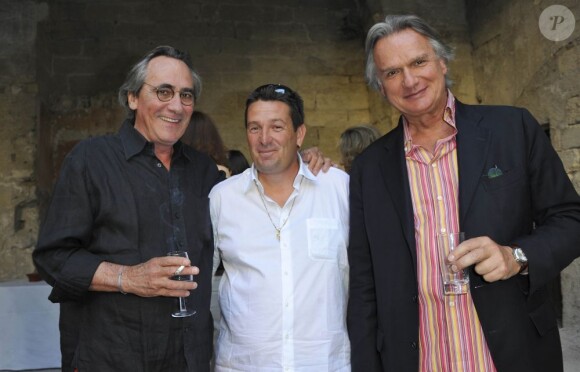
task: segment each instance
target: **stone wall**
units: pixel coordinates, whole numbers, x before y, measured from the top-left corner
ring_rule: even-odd
[[[369,121],[367,91],[362,79],[361,30],[353,2],[348,0],[286,1],[255,1],[251,2],[202,0],[185,2],[165,1],[63,1],[51,3],[50,18],[40,26],[39,54],[50,63],[39,67],[39,74],[48,90],[40,89],[50,112],[66,120],[72,112],[91,117],[92,111],[101,107],[110,111],[108,100],[100,96],[95,103],[95,96],[115,93],[131,63],[156,45],[169,44],[191,53],[197,70],[204,79],[204,88],[198,108],[210,114],[216,121],[227,146],[241,149],[247,153],[243,123],[243,110],[246,97],[253,88],[270,82],[286,84],[303,94],[309,131],[306,145],[322,146],[328,154],[336,158],[336,133],[348,125]],[[76,127],[92,132],[91,119],[76,122]],[[115,130],[120,124],[116,121],[109,124],[109,130]],[[53,126],[60,128],[59,119],[52,116]],[[80,138],[86,134],[77,129]]]
[[[210,114],[216,121],[227,146],[247,152],[243,122],[245,98],[254,87],[270,82],[286,84],[300,92],[305,100],[306,120],[309,130],[305,146],[319,146],[335,160],[338,156],[336,145],[338,135],[346,126],[369,122],[367,90],[362,77],[361,29],[354,3],[348,0],[333,1],[329,0],[285,2],[281,1],[255,1],[246,4],[235,1],[212,1],[168,2],[131,0],[99,2],[64,0],[50,3],[50,16],[39,25],[38,42],[38,71],[43,108],[41,120],[46,134],[42,138],[56,149],[46,156],[56,156],[49,165],[54,175],[60,163],[61,154],[73,143],[89,135],[116,130],[123,115],[114,101],[116,92],[131,64],[156,45],[169,44],[190,52],[197,70],[204,79],[203,93],[197,108]],[[41,182],[41,194],[49,193],[51,182]]]
[[[35,46],[37,30],[37,23],[47,15],[47,6],[32,0],[2,2],[0,14],[0,72],[0,116],[2,123],[0,130],[0,232],[0,281],[12,278],[26,279],[25,274],[32,271],[30,255],[35,243],[38,226],[38,215],[34,166],[36,154],[37,85],[35,69]]]

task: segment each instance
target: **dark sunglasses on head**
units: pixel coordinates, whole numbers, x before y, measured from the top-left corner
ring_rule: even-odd
[[[290,94],[294,94],[294,91],[288,87],[284,85],[278,84],[267,84],[260,86],[253,91],[255,92],[259,92],[268,89],[273,89],[274,92],[279,94],[281,95]]]

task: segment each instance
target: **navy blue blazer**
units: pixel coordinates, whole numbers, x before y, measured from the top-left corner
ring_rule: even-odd
[[[580,200],[564,169],[561,161],[538,123],[527,110],[513,107],[495,106],[471,106],[457,102],[456,116],[459,177],[459,201],[460,227],[468,238],[487,236],[502,245],[516,244],[524,249],[529,261],[529,276],[517,275],[507,280],[488,283],[470,267],[471,292],[494,363],[499,371],[562,371],[562,353],[554,308],[545,286],[580,254]],[[419,328],[413,207],[410,192],[404,153],[404,137],[402,120],[397,127],[374,143],[355,160],[351,173],[350,196],[350,241],[349,245],[350,289],[347,321],[351,343],[353,372],[384,371],[417,371],[419,364],[418,336]],[[487,177],[487,171],[496,165],[504,174],[494,178]]]

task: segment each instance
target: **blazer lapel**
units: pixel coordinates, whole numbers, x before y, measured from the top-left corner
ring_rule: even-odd
[[[414,219],[412,201],[410,193],[409,183],[404,153],[404,133],[401,118],[398,126],[394,131],[391,136],[386,137],[384,145],[386,153],[380,164],[380,171],[394,206],[399,216],[399,220],[409,249],[416,263],[415,235],[414,234]]]
[[[456,125],[458,130],[457,137],[457,147],[459,174],[459,199],[460,221],[464,221],[467,215],[477,187],[484,172],[484,167],[490,143],[488,130],[481,128],[478,124],[482,119],[481,115],[475,113],[460,102],[456,100]]]

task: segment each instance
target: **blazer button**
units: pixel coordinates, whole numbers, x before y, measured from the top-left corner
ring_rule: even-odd
[[[417,341],[416,343],[415,341],[411,343],[411,345],[412,349],[417,350],[417,346],[418,348]]]

